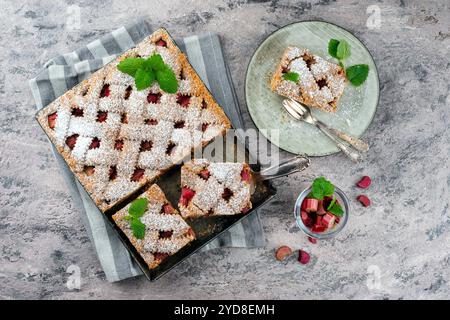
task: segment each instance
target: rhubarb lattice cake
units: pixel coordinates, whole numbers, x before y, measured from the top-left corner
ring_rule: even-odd
[[[246,213],[252,208],[250,183],[251,175],[249,166],[245,163],[212,163],[204,159],[195,159],[185,164],[181,169],[181,179],[182,193],[179,202],[179,206],[181,214],[184,218],[192,218],[206,216],[231,215],[242,213]]]
[[[57,99],[38,113],[37,118],[40,124],[98,207],[104,212],[127,198],[142,186],[149,183],[191,152],[193,148],[204,146],[217,136],[225,133],[230,126],[229,121],[189,63],[186,57],[179,49],[164,29],[158,29],[155,33]],[[149,87],[143,90],[137,90],[133,77],[118,70],[117,64],[130,57],[145,58],[159,53],[164,63],[174,72],[178,85],[175,93],[168,93],[162,90],[156,81]]]
[[[195,239],[195,234],[189,225],[185,222],[176,209],[173,208],[166,198],[162,190],[154,183],[145,193],[139,196],[138,200],[146,199],[144,208],[141,205],[142,211],[139,215],[140,222],[144,225],[145,231],[137,237],[133,228],[133,219],[130,218],[135,214],[130,208],[136,202],[133,202],[112,216],[113,219],[117,225],[125,234],[136,249],[151,269],[157,267],[166,257],[175,253]]]
[[[318,56],[313,54],[307,49],[289,46],[283,54],[280,62],[273,76],[271,83],[272,91],[278,94],[298,101],[312,107],[318,108],[324,111],[333,112],[337,111],[337,103],[343,93],[346,83],[345,70],[338,65],[330,62]],[[288,73],[290,77],[286,76]]]

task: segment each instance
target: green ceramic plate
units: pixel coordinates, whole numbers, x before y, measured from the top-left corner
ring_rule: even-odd
[[[379,96],[379,82],[377,70],[372,57],[368,50],[354,35],[340,27],[326,22],[314,21],[306,21],[288,25],[276,31],[266,38],[253,55],[247,70],[245,89],[246,101],[249,112],[257,128],[273,143],[285,150],[293,153],[314,156],[321,156],[335,153],[340,150],[324,135],[316,128],[308,124],[294,120],[284,109],[281,103],[284,98],[270,91],[270,80],[283,52],[288,45],[293,45],[308,48],[314,53],[332,61],[337,62],[328,53],[328,43],[331,38],[344,39],[351,45],[351,56],[345,60],[345,65],[350,66],[356,64],[368,64],[370,70],[366,82],[358,88],[348,84],[338,104],[338,111],[334,113],[328,113],[313,109],[314,114],[321,120],[331,126],[358,137],[362,135],[372,121],[377,107]],[[270,131],[279,129],[278,138]]]

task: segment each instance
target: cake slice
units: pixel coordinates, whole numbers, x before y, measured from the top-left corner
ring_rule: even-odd
[[[122,230],[145,261],[150,269],[157,267],[166,257],[175,253],[195,239],[195,235],[192,229],[183,219],[178,212],[167,200],[162,190],[154,183],[149,189],[138,197],[138,199],[146,199],[147,205],[145,210],[139,219],[145,226],[145,233],[141,239],[137,238],[131,226],[133,222],[130,218],[133,212],[130,208],[136,200],[112,216],[117,226]]]
[[[252,207],[250,185],[251,174],[248,164],[244,163],[211,163],[205,159],[195,159],[183,165],[181,169],[181,182],[182,190],[179,202],[179,206],[181,214],[184,218],[191,218],[209,216],[232,215],[243,213],[247,213]]]
[[[164,29],[159,29],[133,48],[132,48],[38,112],[37,120],[68,165],[100,210],[104,212],[129,198],[143,186],[149,184],[183,158],[191,153],[192,149],[204,146],[232,126],[220,106],[216,102],[187,59]],[[148,58],[153,55],[160,55],[163,62],[174,72],[178,85],[175,93],[168,93],[162,90],[156,81],[151,87],[138,91],[133,77],[120,71],[117,65],[126,58]]]
[[[295,100],[308,106],[320,109],[327,112],[336,112],[338,101],[342,95],[347,82],[344,69],[338,65],[313,54],[307,49],[300,48],[293,46],[289,46],[283,54],[271,81],[271,90],[278,94]]]

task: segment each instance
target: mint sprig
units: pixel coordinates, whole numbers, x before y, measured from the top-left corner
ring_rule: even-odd
[[[341,217],[344,215],[344,211],[341,205],[337,202],[335,197],[334,197],[326,210],[336,216]]]
[[[319,177],[314,180],[312,185],[312,189],[311,193],[313,198],[320,200],[322,200],[327,196],[332,196],[334,193],[335,188],[334,185],[323,177]]]
[[[345,40],[330,39],[328,46],[328,53],[333,57],[337,59],[340,66],[345,70],[344,60],[349,57],[351,53],[350,46]],[[346,69],[346,76],[350,83],[355,86],[359,86],[364,83],[367,78],[369,71],[369,66],[366,64],[360,64],[351,66]]]
[[[134,237],[138,239],[143,239],[145,236],[145,232],[146,228],[145,224],[141,222],[140,218],[144,215],[148,207],[148,200],[145,198],[138,198],[132,202],[128,210],[129,215],[125,216],[124,219],[130,222],[130,227],[132,231]]]
[[[119,63],[117,66],[118,70],[131,76],[135,79],[136,88],[140,91],[150,87],[156,80],[162,90],[168,93],[176,93],[178,86],[178,82],[174,72],[167,64],[165,64],[160,54],[154,54],[146,59],[133,57],[127,58]]]
[[[299,74],[294,72],[288,72],[283,74],[283,79],[286,80],[291,81],[297,83],[299,79]]]

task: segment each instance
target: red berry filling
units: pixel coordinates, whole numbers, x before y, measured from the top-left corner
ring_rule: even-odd
[[[166,154],[169,155],[171,154],[176,145],[172,142],[170,142],[166,150]]]
[[[174,214],[175,212],[175,210],[170,204],[166,203],[168,204],[164,204],[162,208],[162,213],[167,214]]]
[[[152,255],[154,255],[155,260],[161,261],[168,257],[170,255],[166,253],[156,252]]]
[[[131,94],[132,90],[132,86],[131,85],[127,87],[124,94],[124,100],[128,100]]]
[[[116,140],[115,142],[114,149],[121,151],[122,151],[124,144],[123,140]]]
[[[83,170],[86,175],[91,176],[93,175],[95,171],[95,167],[93,166],[84,166],[84,170]]]
[[[201,108],[203,109],[207,109],[207,104],[205,100],[202,100]]]
[[[185,108],[189,106],[190,101],[190,97],[191,96],[187,95],[178,94],[177,98],[177,102],[180,106],[185,107]]]
[[[299,251],[299,255],[298,260],[301,264],[305,264],[309,263],[310,259],[310,255],[306,252],[300,249]]]
[[[371,178],[368,176],[363,176],[362,178],[357,184],[358,187],[364,189],[368,188],[371,184]]]
[[[148,151],[151,150],[153,143],[150,141],[142,141],[140,147],[140,152]]]
[[[174,231],[168,230],[170,231],[159,231],[159,238],[161,239],[170,238],[172,236],[173,232]]]
[[[184,206],[186,207],[194,196],[195,195],[195,191],[187,187],[183,187],[181,193],[181,197],[179,203]]]
[[[210,173],[208,169],[204,169],[199,172],[199,176],[205,180],[208,180],[210,176]]]
[[[140,181],[143,178],[145,170],[140,168],[136,168],[133,173],[131,179],[131,181],[136,182]]]
[[[147,99],[148,103],[152,103],[154,104],[159,103],[162,95],[159,93],[150,93],[147,95]]]
[[[68,147],[72,150],[74,147],[76,143],[77,139],[79,136],[78,134],[74,134],[74,135],[68,137],[65,142]]]
[[[251,208],[250,209],[250,205],[249,207],[248,205],[244,207],[241,211],[241,213],[245,214],[249,212]]]
[[[77,107],[75,107],[74,109],[73,107],[71,114],[76,117],[82,117],[84,113],[83,110]]]
[[[108,114],[108,113],[103,111],[99,111],[97,115],[97,121],[100,122],[105,122],[107,118]]]
[[[100,94],[100,98],[107,97],[110,95],[110,88],[109,84],[105,84],[101,90]]]
[[[51,114],[47,116],[48,120],[48,126],[52,129],[54,129],[56,122],[57,114],[56,112]]]
[[[167,43],[162,39],[160,39],[154,43],[158,46],[167,47]]]
[[[201,128],[202,132],[205,132],[208,127],[208,124],[207,123],[203,123]]]
[[[242,181],[246,182],[250,182],[251,176],[251,175],[249,171],[247,168],[244,168],[241,172],[241,177]]]
[[[117,170],[116,166],[111,166],[109,172],[109,180],[111,180],[111,181],[116,179],[117,177]]]
[[[144,122],[145,124],[150,125],[157,125],[158,123],[159,122],[155,119],[146,119]]]
[[[225,188],[222,194],[222,198],[226,201],[229,201],[232,196],[233,196],[233,192],[228,188]]]
[[[183,128],[185,126],[185,122],[183,121],[177,121],[176,123],[175,121],[174,128]]]
[[[96,137],[94,137],[89,147],[89,149],[95,149],[100,147],[100,140]]]
[[[121,116],[121,123],[126,124],[128,124],[128,118],[126,113],[123,113]]]

